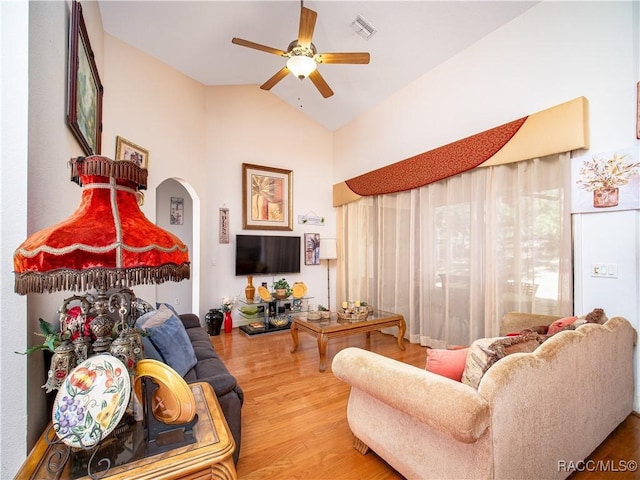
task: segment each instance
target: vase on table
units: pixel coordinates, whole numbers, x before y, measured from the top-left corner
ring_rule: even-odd
[[[247,303],[253,303],[255,295],[255,288],[252,282],[253,278],[252,276],[248,276],[247,279],[248,283],[246,287],[245,288],[245,295]]]
[[[227,311],[225,312],[224,323],[224,332],[227,333],[231,333],[233,325],[231,313],[231,311]]]
[[[210,309],[205,316],[206,324],[207,322],[208,332],[210,336],[218,336],[220,333],[224,318],[223,314],[220,310],[216,309]]]

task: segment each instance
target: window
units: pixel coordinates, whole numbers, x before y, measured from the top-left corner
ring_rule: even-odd
[[[340,269],[338,290],[344,299],[359,299],[367,301],[382,309],[401,313],[407,322],[410,341],[427,345],[470,344],[475,338],[496,334],[498,321],[507,310],[563,315],[571,312],[570,214],[566,192],[569,175],[568,155],[555,156],[492,167],[480,168],[410,191],[375,197],[367,197],[341,207],[340,219],[345,250],[344,262]]]

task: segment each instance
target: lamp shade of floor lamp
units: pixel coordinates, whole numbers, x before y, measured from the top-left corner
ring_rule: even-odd
[[[337,260],[337,244],[336,239],[332,238],[320,238],[320,254],[319,256],[320,260],[327,260],[327,282],[328,286],[327,291],[327,307],[330,311],[330,260]]]

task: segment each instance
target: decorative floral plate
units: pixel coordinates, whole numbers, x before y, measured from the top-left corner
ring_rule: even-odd
[[[52,420],[57,436],[66,444],[72,447],[87,448],[95,445],[112,432],[119,423],[126,411],[131,393],[131,381],[126,367],[118,358],[106,354],[92,357],[82,362],[69,373],[58,393],[54,402]]]
[[[294,298],[301,298],[305,296],[307,292],[307,288],[305,284],[302,282],[295,282],[292,288],[292,293]]]
[[[260,297],[263,301],[267,302],[271,301],[271,295],[266,287],[262,286],[258,287],[258,293]]]

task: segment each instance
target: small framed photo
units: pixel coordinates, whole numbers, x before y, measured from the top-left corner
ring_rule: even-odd
[[[99,76],[84,20],[81,6],[79,2],[74,0],[72,6],[72,13],[69,34],[69,54],[67,123],[86,155],[101,154],[103,88]]]
[[[243,215],[243,229],[293,230],[292,171],[278,168],[267,167],[243,163],[242,167]]]
[[[320,265],[320,260],[319,256],[320,254],[320,233],[304,233],[305,259],[305,265]]]
[[[171,197],[170,202],[170,225],[183,225],[184,221],[184,199],[180,197]]]
[[[117,135],[116,144],[116,160],[126,160],[134,162],[139,166],[148,170],[149,155],[149,151]]]

